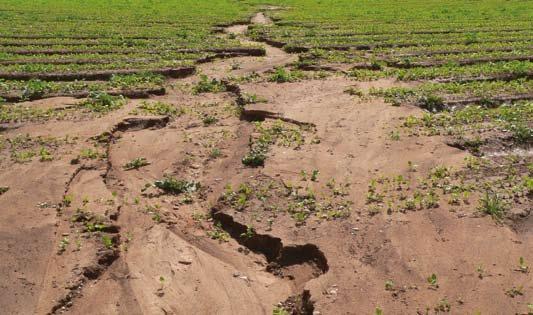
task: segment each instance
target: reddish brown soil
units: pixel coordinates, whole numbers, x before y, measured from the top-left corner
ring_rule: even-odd
[[[142,101],[131,99],[125,107],[105,115],[39,123],[24,122],[0,134],[7,140],[19,135],[69,137],[53,148],[54,160],[41,162],[38,156],[25,163],[15,163],[7,147],[1,150],[0,185],[10,188],[0,196],[0,274],[0,304],[3,314],[270,314],[278,304],[299,314],[372,314],[378,306],[386,314],[436,313],[440,300],[447,299],[453,314],[527,314],[527,303],[533,302],[533,275],[519,270],[519,257],[533,265],[531,216],[517,230],[476,213],[475,203],[454,208],[446,203],[437,208],[401,213],[370,215],[365,206],[369,180],[381,174],[409,174],[408,161],[419,165],[415,176],[424,176],[438,164],[461,168],[467,152],[448,146],[443,137],[402,137],[400,141],[392,141],[389,136],[407,115],[419,115],[423,112],[415,106],[394,107],[381,100],[355,97],[343,92],[356,83],[340,76],[282,84],[262,82],[240,84],[241,93],[257,94],[266,102],[246,105],[245,110],[256,110],[316,127],[302,133],[307,139],[320,139],[319,143],[307,141],[297,149],[272,145],[263,168],[245,167],[240,160],[249,151],[248,140],[255,135],[253,124],[234,114],[236,95],[228,92],[193,95],[188,88],[200,78],[194,77],[169,83],[167,95],[150,98],[185,109],[179,117],[129,115]],[[297,224],[283,208],[275,215],[255,203],[243,211],[237,211],[220,199],[227,185],[276,183],[269,192],[285,205],[289,196],[281,194],[287,183],[311,187],[317,196],[328,196],[327,181],[349,184],[343,200],[352,203],[347,217],[330,220],[311,215],[304,224]],[[279,49],[266,46],[266,57],[243,57],[201,65],[201,72],[215,79],[265,72],[297,60]],[[167,194],[147,184],[163,178],[164,174],[201,183],[200,191],[191,194],[191,201],[183,200],[184,196]],[[209,213],[229,235],[227,243],[209,238],[205,232],[215,230],[213,219],[205,219]],[[28,106],[60,107],[78,100],[63,98],[24,103]],[[83,148],[94,148],[104,155],[96,159],[80,159],[76,165],[71,162]],[[357,83],[359,88],[386,87],[400,84],[390,79]],[[151,163],[137,170],[123,170],[123,165],[137,157],[144,157]],[[317,182],[301,180],[300,171],[319,170]],[[106,226],[100,232],[85,231],[97,219]],[[206,114],[214,115],[220,120],[206,127],[202,121]],[[239,236],[253,223],[256,232],[249,239]],[[505,291],[521,287],[522,294],[511,298]],[[435,273],[439,287],[428,285],[427,277]],[[237,26],[228,29],[241,35],[247,28]],[[219,158],[209,156],[214,147],[221,149]],[[77,208],[90,212],[91,218],[81,216]],[[269,23],[263,15],[255,18],[258,23]],[[111,246],[104,246],[103,238],[113,241]],[[70,204],[63,202],[65,196],[73,196]],[[96,147],[94,137],[104,135]],[[390,280],[395,284],[387,290],[385,283]],[[27,144],[38,151],[40,144]],[[232,70],[234,61],[241,66]],[[480,278],[477,267],[484,269]]]

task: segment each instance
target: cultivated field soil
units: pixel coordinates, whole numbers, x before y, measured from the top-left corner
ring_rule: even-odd
[[[41,1],[35,7],[10,0],[0,6],[0,130],[0,314],[430,314],[533,314],[533,110],[532,59],[533,19],[531,2],[505,1],[447,4],[415,1],[377,3],[366,1],[212,1],[187,2],[177,8],[154,3],[154,8],[134,2],[129,10],[115,0],[108,5],[94,0],[95,12],[82,10],[92,2]],[[360,14],[352,16],[343,12],[357,4]],[[126,14],[123,25],[112,12]]]

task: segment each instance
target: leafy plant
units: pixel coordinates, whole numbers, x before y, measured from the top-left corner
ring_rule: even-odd
[[[60,242],[59,245],[58,254],[62,254],[66,249],[69,244],[69,238],[67,237],[63,237]]]
[[[302,78],[304,74],[298,71],[288,71],[284,68],[282,67],[277,67],[274,72],[275,73],[271,74],[268,78],[268,81],[272,82],[281,83],[290,82],[294,82]]]
[[[290,315],[290,313],[282,307],[275,307],[272,312],[272,315]]]
[[[212,239],[217,240],[221,242],[228,242],[230,237],[230,236],[227,232],[223,230],[220,222],[218,222],[213,226],[213,230],[207,231],[207,235]]]
[[[432,273],[434,274],[432,274],[427,278],[427,282],[433,287],[438,288],[437,278],[436,274]]]
[[[255,234],[256,233],[254,227],[250,225],[248,225],[246,231],[247,232],[241,233],[240,237],[243,238],[249,239],[253,237]]]
[[[118,109],[122,107],[126,104],[126,99],[122,96],[112,96],[104,92],[92,92],[89,96],[86,101],[82,102],[81,105],[91,111],[101,113],[106,113]]]
[[[211,80],[205,75],[200,75],[200,81],[192,88],[193,94],[210,93],[215,93],[222,92],[226,91],[227,88],[225,84],[220,81],[216,79],[211,79]]]
[[[50,83],[37,79],[33,79],[28,81],[26,85],[24,87],[22,94],[22,99],[25,100],[30,100],[37,99],[42,97],[47,93],[51,91],[51,87]]]
[[[166,176],[162,179],[154,182],[154,185],[159,188],[168,193],[174,194],[178,194],[188,192],[188,193],[197,191],[200,187],[200,184],[196,182],[182,180],[178,180],[170,176]]]
[[[245,165],[255,167],[259,166],[263,166],[266,159],[266,156],[265,151],[258,148],[259,149],[252,150],[248,153],[242,158],[242,163]]]
[[[45,147],[41,147],[39,151],[40,161],[42,162],[46,161],[50,161],[53,160],[53,156],[51,154]]]
[[[110,249],[114,246],[114,242],[112,238],[106,235],[103,235],[101,239],[103,244],[105,248]]]
[[[91,148],[83,148],[80,153],[80,157],[84,159],[97,159],[99,156],[99,152]]]

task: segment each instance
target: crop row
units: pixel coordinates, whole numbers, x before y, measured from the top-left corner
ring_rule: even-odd
[[[83,95],[93,91],[137,91],[142,90],[161,91],[164,80],[163,76],[150,73],[140,73],[142,74],[124,75],[112,75],[108,81],[83,81],[61,82],[52,82],[33,79],[31,80],[4,80],[0,79],[0,97],[9,101],[31,100],[54,95],[70,96],[77,95]]]

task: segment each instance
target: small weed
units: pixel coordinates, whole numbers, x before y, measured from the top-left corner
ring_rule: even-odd
[[[389,291],[393,291],[395,286],[394,282],[392,280],[389,280],[385,281],[385,290]]]
[[[216,223],[212,230],[208,231],[207,230],[207,235],[212,239],[217,240],[220,242],[228,242],[230,237],[230,236],[227,232],[223,230],[221,225],[219,221],[218,223]]]
[[[252,150],[248,153],[242,158],[242,163],[245,165],[253,167],[262,166],[264,165],[264,161],[266,160],[266,155],[263,150],[262,150],[256,149],[258,150]]]
[[[222,156],[222,153],[220,149],[218,148],[214,148],[210,151],[209,156],[210,158],[214,159],[218,158]]]
[[[96,150],[89,148],[84,148],[86,149],[82,149],[79,156],[83,159],[97,159],[99,156],[98,150],[97,152]]]
[[[485,271],[482,265],[479,265],[476,269],[477,274],[478,272],[478,277],[479,279],[483,279],[485,272]]]
[[[431,112],[438,112],[443,110],[444,108],[444,101],[442,97],[434,95],[424,95],[419,99],[419,103],[421,107]]]
[[[73,196],[71,195],[65,195],[62,202],[63,206],[68,207],[70,207],[72,203],[73,199]]]
[[[170,176],[166,176],[161,180],[155,181],[154,184],[157,187],[168,193],[174,194],[178,194],[182,193],[187,192],[191,193],[196,191],[200,188],[200,184],[196,182],[191,182],[183,180],[178,180]]]
[[[303,73],[299,71],[288,71],[284,68],[280,67],[277,67],[275,71],[272,75],[269,76],[268,81],[271,82],[281,83],[290,82],[294,82],[302,78],[303,78]]]
[[[206,115],[202,120],[204,126],[208,126],[216,123],[217,121],[218,123],[218,118],[217,118],[214,116],[210,115]]]
[[[227,89],[225,84],[220,81],[216,79],[211,79],[211,80],[205,75],[200,75],[200,80],[193,88],[193,94],[210,93],[214,93],[223,92]]]
[[[451,308],[451,306],[450,304],[446,298],[444,298],[440,300],[434,308],[435,312],[450,312]]]
[[[81,107],[82,106],[88,109],[93,112],[106,113],[118,109],[122,107],[126,104],[126,99],[122,96],[112,96],[104,92],[91,92],[89,96],[85,101],[81,103]]]
[[[503,218],[506,208],[504,203],[498,195],[494,193],[489,193],[489,191],[486,191],[484,196],[480,199],[480,203],[479,210],[483,213],[491,216],[495,220],[499,221]]]
[[[242,104],[243,105],[260,103],[264,103],[268,101],[265,98],[257,96],[256,94],[243,93],[240,100]]]
[[[63,253],[66,249],[69,244],[69,240],[68,237],[63,237],[60,242],[59,244],[58,253],[59,255]]]
[[[397,131],[391,131],[389,134],[390,139],[394,141],[399,141],[400,139],[400,133]]]
[[[255,235],[255,230],[253,226],[248,225],[246,230],[247,231],[243,233],[239,236],[242,238],[250,239],[251,238]]]
[[[353,96],[363,97],[364,96],[364,92],[360,89],[356,87],[350,87],[343,91],[346,93]]]
[[[290,313],[288,311],[281,307],[275,307],[272,312],[272,315],[290,315]]]
[[[162,220],[161,215],[158,211],[154,211],[152,214],[152,220],[157,223],[160,223]]]
[[[521,286],[517,287],[513,287],[507,290],[506,290],[505,294],[512,298],[513,298],[520,295],[521,297],[524,293],[523,292],[523,287]]]
[[[30,150],[28,151],[23,151],[13,152],[12,155],[13,160],[17,163],[25,163],[31,161],[34,156],[35,156],[35,152]]]
[[[110,237],[106,235],[103,235],[101,239],[103,244],[105,248],[110,249],[113,247],[114,243],[113,239]]]
[[[519,268],[518,270],[522,272],[527,273],[529,271],[529,267],[526,263],[524,257],[520,257],[519,260]]]
[[[319,170],[316,170],[316,169],[312,171],[312,174],[310,179],[312,179],[310,180],[314,182],[318,181]]]
[[[148,102],[144,101],[136,108],[143,113],[146,114],[166,116],[181,116],[185,111],[181,108],[178,110],[174,105],[166,103],[160,102]]]
[[[50,91],[51,87],[49,82],[43,81],[37,79],[33,79],[28,81],[26,85],[24,87],[22,95],[22,100],[30,100],[38,98],[40,98]]]
[[[433,274],[428,277],[427,280],[427,281],[432,287],[437,288],[438,288],[437,278],[436,274],[433,273]]]
[[[146,166],[150,164],[144,157],[138,157],[140,158],[136,158],[129,162],[124,165],[123,168],[125,170],[129,170],[138,169],[144,166]]]
[[[39,151],[40,161],[42,162],[46,161],[50,161],[53,160],[53,156],[51,154],[45,147],[41,147]]]
[[[8,190],[9,192],[9,187],[7,186],[0,186],[0,196],[7,192]]]

